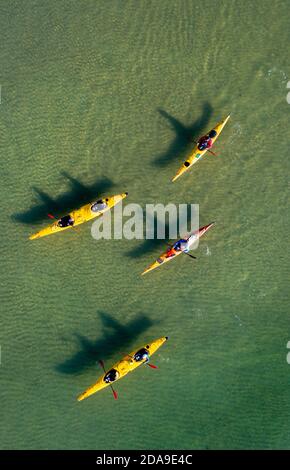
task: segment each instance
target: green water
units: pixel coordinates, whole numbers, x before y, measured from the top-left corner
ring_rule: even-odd
[[[289,134],[290,106],[286,102],[287,83],[290,78],[289,39],[290,2],[283,0],[236,1],[228,0],[155,0],[27,1],[1,0],[0,104],[1,198],[1,344],[0,389],[1,407],[0,448],[135,449],[290,448],[289,421],[290,366],[286,361],[286,345],[290,337],[289,300]],[[89,223],[73,231],[31,242],[26,237],[48,223],[47,212],[62,214],[101,194],[112,194],[129,190],[128,203],[199,203],[201,226],[215,219],[216,225],[199,244],[196,262],[184,257],[142,278],[139,274],[165,248],[161,242],[93,240]],[[154,357],[158,371],[143,367],[117,384],[119,399],[117,403],[106,390],[78,404],[75,397],[96,380],[101,371],[95,361],[102,357],[108,367],[125,353],[163,334],[171,338]],[[231,111],[231,118],[215,148],[219,157],[207,156],[173,185],[170,180],[190,148],[188,135],[199,136]]]

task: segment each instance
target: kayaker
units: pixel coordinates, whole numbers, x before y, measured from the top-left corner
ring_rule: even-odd
[[[171,257],[176,255],[176,252],[180,251],[189,252],[187,240],[183,239],[181,239],[176,242],[175,242],[173,246],[167,250],[167,257]]]
[[[135,353],[133,358],[136,362],[140,362],[143,361],[147,363],[148,361],[149,363],[149,353],[147,349],[145,348],[143,348],[141,349]]]
[[[169,247],[166,254],[166,258],[172,257],[176,255],[176,252],[174,248],[172,246],[170,249]]]
[[[103,210],[107,208],[107,204],[106,203],[103,199],[101,199],[99,200],[93,204],[92,203],[91,210],[94,212],[98,212]]]
[[[74,225],[74,221],[72,217],[69,215],[67,215],[58,220],[57,224],[58,226],[63,228],[65,227],[72,226]]]
[[[111,383],[115,381],[119,378],[119,374],[117,370],[115,369],[111,369],[111,370],[107,372],[104,378],[104,381],[107,383]]]
[[[211,130],[207,135],[201,137],[198,141],[198,149],[202,151],[205,150],[209,149],[212,147],[213,143],[213,138],[216,137],[217,133],[215,130]]]

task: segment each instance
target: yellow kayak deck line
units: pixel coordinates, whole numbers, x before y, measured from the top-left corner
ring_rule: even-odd
[[[182,253],[184,252],[180,251],[175,251],[174,255],[169,257],[167,256],[168,250],[167,250],[161,254],[159,258],[155,261],[140,274],[143,275],[174,259]],[[214,224],[214,222],[200,228],[192,233],[187,239],[188,241],[191,237],[196,236],[195,241],[203,236]]]
[[[188,171],[190,167],[196,163],[204,156],[208,149],[203,150],[199,150],[198,148],[198,144],[196,144],[191,154],[179,169],[174,177],[173,176],[172,182],[176,181],[177,179],[187,171]],[[213,143],[216,141],[230,117],[230,115],[228,115],[225,119],[221,121],[213,128],[211,129],[216,131],[217,135],[212,139]]]
[[[104,377],[109,371],[113,369],[117,371],[119,375],[117,379],[113,383],[122,378],[130,372],[134,371],[136,368],[144,364],[144,361],[140,361],[138,362],[134,360],[134,355],[141,349],[146,349],[151,357],[168,339],[168,337],[162,337],[155,340],[150,343],[146,343],[146,344],[127,355],[115,364],[115,365],[99,378],[97,382],[86,390],[80,395],[77,398],[78,401],[81,401],[95,393],[113,384],[104,381]]]
[[[32,240],[36,239],[69,229],[71,229],[78,225],[82,224],[95,218],[100,216],[104,213],[112,208],[118,203],[122,200],[127,197],[128,193],[127,192],[109,197],[105,197],[101,199],[107,206],[103,209],[96,212],[92,211],[91,208],[95,202],[89,203],[76,210],[72,211],[69,215],[74,222],[73,226],[62,227],[58,225],[60,219],[45,228],[30,236],[29,239]]]

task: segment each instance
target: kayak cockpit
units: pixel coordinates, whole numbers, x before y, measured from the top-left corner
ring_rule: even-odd
[[[134,361],[139,362],[148,362],[150,357],[149,352],[147,348],[142,348],[136,352],[133,357]]]
[[[75,225],[74,224],[74,220],[71,215],[66,215],[57,221],[57,225],[62,228],[63,228]]]
[[[112,369],[106,373],[103,379],[105,383],[111,383],[115,381],[119,378],[119,373],[116,369]]]
[[[187,252],[188,250],[188,245],[187,240],[183,239],[176,241],[173,246],[167,249],[166,258],[170,258],[174,257],[177,253],[183,251]]]

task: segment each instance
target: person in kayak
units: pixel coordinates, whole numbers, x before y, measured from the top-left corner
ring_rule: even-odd
[[[92,203],[91,210],[94,212],[98,212],[103,210],[107,208],[107,204],[106,201],[108,200],[104,201],[103,199],[101,199],[99,200],[93,204]]]
[[[133,359],[137,362],[139,362],[144,361],[145,363],[149,362],[149,351],[145,348],[143,348],[141,349],[135,353]]]
[[[188,247],[188,243],[187,240],[183,239],[181,239],[174,243],[174,245],[167,250],[167,257],[172,257],[176,255],[176,252],[183,251],[187,253],[189,251]]]
[[[117,370],[116,369],[112,369],[106,373],[103,380],[107,383],[111,383],[115,381],[119,378],[119,374]]]
[[[201,137],[198,141],[198,149],[202,151],[205,150],[207,150],[211,148],[213,144],[213,138],[216,137],[217,133],[215,130],[211,130],[207,135]]]
[[[74,225],[74,221],[72,217],[69,215],[67,215],[58,220],[57,225],[62,228],[72,226]]]

